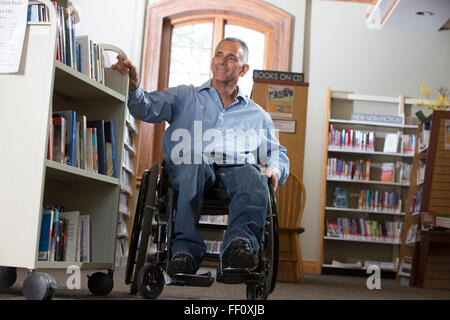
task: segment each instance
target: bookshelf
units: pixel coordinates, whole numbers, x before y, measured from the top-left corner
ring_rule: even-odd
[[[424,228],[423,222],[425,213],[429,212],[433,214],[434,218],[433,224],[438,228],[443,226],[436,222],[436,216],[440,216],[444,219],[450,219],[450,143],[448,133],[450,126],[450,111],[434,111],[419,127],[419,137],[414,159],[413,172],[411,176],[411,186],[408,198],[407,210],[400,254],[401,261],[409,261],[411,265],[409,272],[404,272],[396,277],[398,282],[420,287],[450,289],[450,275],[448,271],[450,267],[450,232],[433,228]]]
[[[52,112],[71,109],[86,116],[88,120],[108,120],[114,123],[115,154],[117,163],[121,163],[124,139],[125,114],[128,92],[128,78],[109,68],[104,69],[105,84],[100,83],[56,60],[58,30],[57,11],[50,0],[39,0],[48,8],[49,22],[27,22],[19,73],[0,74],[0,86],[5,89],[0,98],[1,107],[0,114],[0,147],[8,155],[1,157],[0,164],[5,170],[1,170],[0,177],[2,181],[0,203],[3,212],[0,218],[0,267],[5,268],[25,268],[30,271],[24,281],[23,292],[26,298],[49,299],[54,294],[55,282],[50,274],[35,272],[39,269],[63,269],[73,265],[89,270],[102,269],[108,273],[99,272],[87,282],[93,294],[107,294],[112,290],[120,187],[121,166],[117,166],[117,178],[47,159],[50,119]],[[39,261],[38,255],[43,205],[52,204],[64,207],[65,211],[77,211],[90,217],[91,236],[90,261]],[[106,51],[111,51],[125,55],[119,48],[105,44],[98,44]],[[66,5],[68,1],[60,0],[59,4]],[[45,292],[36,297],[37,292]],[[107,283],[103,288],[100,282]],[[45,279],[46,286],[40,279]]]
[[[363,274],[368,264],[379,264],[383,276],[392,277],[396,272],[401,242],[400,238],[405,216],[405,204],[408,194],[410,173],[414,156],[414,141],[418,126],[415,122],[413,105],[404,96],[394,97],[386,97],[356,94],[327,89],[326,128],[324,146],[321,220],[323,225],[320,234],[319,251],[322,273],[347,274]],[[390,150],[385,146],[394,138],[393,146]]]

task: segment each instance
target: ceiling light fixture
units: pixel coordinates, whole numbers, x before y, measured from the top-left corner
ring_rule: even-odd
[[[426,16],[431,16],[435,14],[429,11],[419,11],[421,12],[416,12],[417,15]]]

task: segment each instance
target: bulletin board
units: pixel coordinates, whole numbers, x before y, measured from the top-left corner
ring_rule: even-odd
[[[275,128],[279,130],[278,135],[281,145],[287,148],[287,152],[290,162],[290,170],[296,174],[301,179],[303,179],[303,172],[306,120],[308,92],[309,83],[304,82],[304,77],[302,73],[282,72],[278,71],[260,70],[254,70],[253,76],[254,84],[252,94],[252,99],[271,115]]]

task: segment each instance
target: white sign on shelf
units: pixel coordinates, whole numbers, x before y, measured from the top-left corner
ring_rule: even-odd
[[[0,0],[0,73],[14,73],[18,72],[21,58],[25,32],[27,23],[27,18],[28,0]]]

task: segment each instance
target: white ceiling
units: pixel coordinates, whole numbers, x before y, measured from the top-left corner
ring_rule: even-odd
[[[438,31],[444,29],[449,29],[450,9],[450,0],[398,0],[394,8],[382,26],[382,28],[393,29],[402,29],[422,31]],[[387,11],[391,5],[396,1],[393,0],[379,0],[377,4],[381,7],[381,17],[385,16],[383,10]],[[417,12],[430,12],[434,14],[428,16],[418,15]]]

